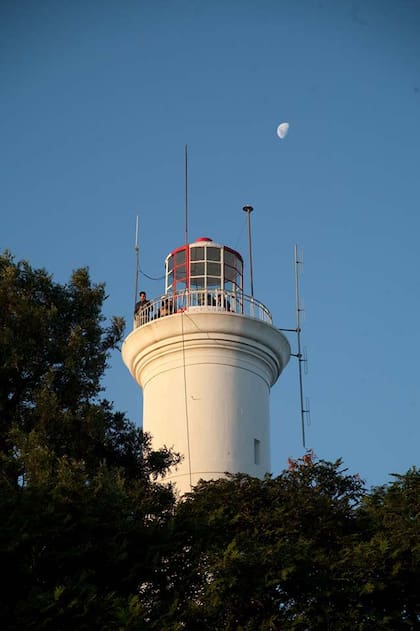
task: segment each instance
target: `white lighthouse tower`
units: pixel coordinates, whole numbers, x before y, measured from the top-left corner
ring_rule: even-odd
[[[215,479],[230,473],[242,472],[262,478],[270,469],[269,393],[290,358],[290,346],[285,336],[273,326],[270,312],[262,303],[243,293],[243,258],[235,250],[206,238],[201,239],[177,248],[168,255],[165,262],[165,294],[152,301],[136,315],[134,329],[124,341],[122,352],[124,362],[143,391],[143,429],[151,434],[153,447],[157,449],[165,445],[182,454],[183,461],[167,475],[166,480],[173,481],[181,494],[189,491],[201,479]]]

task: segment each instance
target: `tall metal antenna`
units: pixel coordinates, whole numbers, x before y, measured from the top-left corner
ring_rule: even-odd
[[[247,205],[243,207],[243,211],[247,213],[248,227],[248,234],[249,250],[250,272],[250,279],[251,297],[254,298],[253,277],[252,253],[251,227],[251,222],[250,217],[253,210],[253,206]]]
[[[133,311],[134,311],[138,293],[138,289],[139,271],[140,267],[139,262],[139,246],[138,242],[139,224],[139,217],[137,214],[136,219],[135,242],[135,254],[136,258],[135,273],[135,285],[134,306]]]
[[[188,244],[188,147],[189,146],[185,145],[185,205],[184,209],[185,217],[185,244]]]
[[[306,370],[307,364],[306,352],[302,356],[301,341],[301,314],[304,310],[301,304],[299,285],[300,268],[303,272],[303,257],[299,257],[297,245],[295,243],[294,248],[295,287],[296,320],[297,348],[297,352],[296,356],[298,360],[299,380],[300,405],[301,413],[301,418],[302,440],[303,446],[306,450],[305,425],[305,416],[310,414],[308,398],[306,401],[306,406],[304,406],[302,368],[302,364],[304,364]]]

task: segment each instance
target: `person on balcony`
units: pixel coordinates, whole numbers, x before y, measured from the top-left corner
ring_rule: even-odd
[[[230,301],[229,300],[226,296],[224,292],[220,291],[216,293],[216,305],[228,311],[231,311]]]
[[[139,301],[136,302],[135,307],[135,311],[134,313],[136,321],[139,325],[145,324],[147,322],[151,319],[151,313],[152,309],[151,304],[149,300],[147,300],[146,292],[140,290],[139,295]]]
[[[161,317],[172,314],[174,310],[173,307],[173,302],[171,298],[167,297],[163,298],[161,302],[161,306],[158,311],[158,317]]]

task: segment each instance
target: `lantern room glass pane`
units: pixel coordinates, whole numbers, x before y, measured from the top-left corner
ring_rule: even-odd
[[[207,265],[207,274],[213,276],[220,276],[220,272],[221,268],[220,263],[216,263],[208,262]]]
[[[168,272],[171,272],[173,269],[173,265],[174,261],[173,256],[169,256],[171,257],[168,257]]]
[[[235,266],[236,257],[230,252],[226,250],[224,250],[224,260],[225,264],[227,264],[233,267],[234,266]]]
[[[236,282],[237,277],[238,275],[237,271],[233,268],[226,265],[224,267],[224,276],[225,280]]]
[[[190,285],[191,289],[200,289],[204,287],[205,285],[205,281],[204,276],[198,276],[200,277],[195,277],[190,279]]]
[[[207,260],[210,261],[220,261],[220,248],[211,247],[207,247]]]
[[[177,282],[181,279],[184,279],[186,276],[186,269],[185,265],[181,265],[181,266],[175,268],[175,275]]]
[[[208,288],[213,287],[220,287],[221,283],[221,281],[220,277],[207,276],[207,286]]]
[[[178,265],[182,263],[185,263],[185,249],[180,251],[175,254],[175,264]]]
[[[191,276],[200,276],[204,275],[204,262],[199,262],[201,263],[191,263],[190,268],[190,272]]]
[[[191,247],[190,250],[190,259],[191,261],[204,260],[204,247],[199,246],[201,247]]]

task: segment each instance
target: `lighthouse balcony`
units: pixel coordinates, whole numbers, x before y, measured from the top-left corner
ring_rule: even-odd
[[[184,312],[198,311],[210,313],[230,313],[244,316],[272,324],[272,315],[266,306],[251,296],[217,289],[211,289],[201,290],[186,290],[176,293],[163,295],[151,300],[135,315],[133,328],[137,328],[157,319],[170,316]]]

